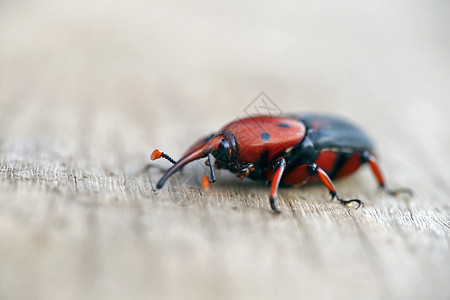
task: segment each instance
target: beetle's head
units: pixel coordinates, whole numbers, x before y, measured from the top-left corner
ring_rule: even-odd
[[[156,149],[151,155],[151,160],[154,160],[163,157],[175,164],[166,171],[162,178],[157,182],[157,188],[162,188],[166,180],[172,175],[183,168],[184,166],[193,161],[206,157],[211,155],[215,157],[217,165],[220,167],[225,167],[236,161],[237,157],[236,141],[233,134],[229,131],[222,131],[217,134],[207,139],[196,144],[188,150],[188,152],[177,162],[172,159],[166,154]],[[211,165],[211,173],[212,181],[215,181],[214,173]]]

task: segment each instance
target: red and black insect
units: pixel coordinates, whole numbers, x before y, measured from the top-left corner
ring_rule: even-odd
[[[275,204],[280,183],[287,185],[295,185],[318,181],[323,183],[330,192],[332,199],[336,198],[343,204],[348,205],[352,203],[363,204],[360,199],[343,200],[337,193],[332,179],[338,179],[353,173],[364,163],[369,163],[380,187],[390,194],[411,193],[408,189],[391,190],[387,188],[373,153],[373,145],[371,140],[366,134],[353,124],[332,116],[308,114],[281,117],[269,116],[257,116],[245,118],[232,122],[224,127],[217,133],[204,138],[194,144],[177,163],[166,154],[156,149],[151,156],[152,161],[162,157],[172,162],[173,166],[167,170],[157,184],[157,188],[161,188],[169,177],[190,162],[206,157],[211,171],[211,179],[205,177],[203,182],[206,189],[210,182],[216,182],[211,157],[215,158],[215,167],[229,170],[234,173],[240,178],[248,177],[254,180],[271,181],[270,200],[270,205],[274,213],[280,213]]]

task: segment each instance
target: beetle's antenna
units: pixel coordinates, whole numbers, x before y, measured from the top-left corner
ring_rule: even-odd
[[[178,161],[170,168],[166,172],[160,179],[157,184],[157,189],[161,189],[167,179],[176,172],[192,161],[200,159],[217,150],[221,144],[223,139],[221,135],[211,139],[205,142],[187,154]],[[155,156],[155,160],[159,155],[159,151],[155,152],[154,150]]]
[[[166,159],[172,163],[175,164],[178,163],[170,157],[170,156],[165,153],[160,151],[161,150],[155,149],[152,153],[150,157],[151,160],[155,160],[161,158],[161,157]]]

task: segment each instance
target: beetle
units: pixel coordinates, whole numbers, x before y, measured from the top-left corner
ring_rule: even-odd
[[[379,187],[391,195],[396,195],[400,193],[413,193],[408,189],[400,189],[394,190],[388,189],[376,160],[372,140],[360,128],[345,120],[331,115],[313,114],[299,114],[280,116],[258,115],[236,120],[225,126],[216,133],[203,138],[190,147],[183,157],[178,161],[173,160],[169,155],[156,149],[151,155],[151,160],[162,158],[171,161],[174,165],[166,171],[157,184],[157,188],[161,189],[168,178],[192,161],[207,157],[206,165],[210,166],[211,178],[203,177],[203,184],[206,190],[211,182],[215,182],[215,176],[211,157],[215,158],[214,167],[222,169],[228,169],[241,179],[245,177],[255,180],[271,182],[269,202],[274,214],[280,214],[275,202],[280,184],[294,186],[311,182],[320,182],[324,184],[331,195],[331,200],[335,198],[346,206],[356,202],[358,208],[364,203],[358,199],[343,200],[338,194],[332,180],[342,178],[351,174],[358,170],[361,165],[368,163],[378,182]]]

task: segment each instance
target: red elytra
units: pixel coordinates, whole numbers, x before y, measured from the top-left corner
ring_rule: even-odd
[[[229,131],[234,135],[239,156],[237,158],[238,162],[245,163],[257,163],[263,153],[267,154],[267,160],[271,161],[277,157],[283,152],[301,142],[305,135],[306,131],[305,125],[297,120],[279,117],[263,116],[258,117],[251,117],[235,121],[223,127],[220,131]]]

